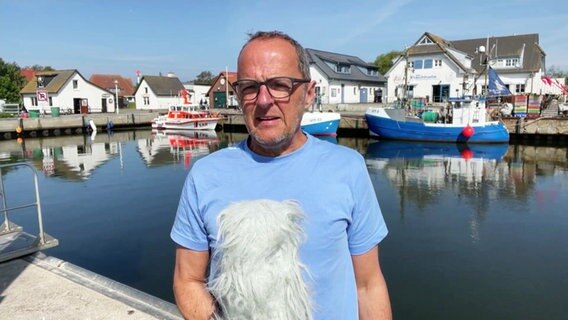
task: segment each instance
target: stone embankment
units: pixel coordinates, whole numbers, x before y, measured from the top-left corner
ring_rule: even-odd
[[[14,118],[0,119],[0,139],[11,139],[31,137],[82,134],[91,130],[91,125],[102,131],[110,128],[114,130],[123,129],[150,128],[152,119],[158,116],[158,112],[154,112],[130,110],[126,110],[118,114],[109,113],[98,114],[62,115],[58,117],[42,116],[38,118]],[[532,119],[508,118],[502,119],[511,133],[511,139],[548,140],[568,140],[568,117],[559,117],[544,117]],[[339,111],[342,115],[339,131],[339,136],[368,136],[368,130],[364,115],[366,109],[379,104],[359,104],[349,105],[341,104],[339,105],[325,105],[321,107],[321,112]],[[214,109],[224,117],[220,124],[226,131],[241,132],[245,130],[243,117],[240,111],[231,109]]]

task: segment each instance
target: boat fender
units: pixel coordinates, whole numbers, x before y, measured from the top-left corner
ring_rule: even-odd
[[[17,127],[16,128],[16,132],[17,134],[21,134],[23,132],[23,128],[19,126]]]
[[[96,126],[93,120],[91,120],[93,119],[89,120],[89,126],[93,132],[96,132],[97,130]]]
[[[468,124],[462,131],[463,136],[467,138],[468,138],[472,137],[474,133],[474,129]]]

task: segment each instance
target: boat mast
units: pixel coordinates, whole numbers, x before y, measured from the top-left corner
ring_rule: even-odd
[[[405,62],[404,79],[404,84],[403,103],[403,107],[406,109],[408,97],[408,72],[409,66],[408,51],[409,49],[407,48],[404,53]]]

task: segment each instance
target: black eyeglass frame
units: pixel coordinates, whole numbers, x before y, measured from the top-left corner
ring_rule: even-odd
[[[261,82],[255,80],[249,79],[244,79],[238,80],[232,83],[232,86],[236,89],[237,95],[241,98],[246,101],[251,101],[257,98],[260,91],[261,86],[265,85],[268,91],[272,98],[277,99],[282,99],[287,98],[292,95],[296,88],[298,84],[302,84],[311,82],[311,79],[302,79],[290,77],[274,77]],[[277,79],[286,79],[291,80],[292,84],[291,88],[289,90],[285,96],[279,96],[275,97],[272,92],[270,86],[266,84]],[[238,88],[240,83],[246,82],[252,82],[256,83],[257,87],[256,93],[254,97],[245,99]]]

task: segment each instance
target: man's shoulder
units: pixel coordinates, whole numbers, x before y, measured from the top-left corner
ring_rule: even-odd
[[[318,149],[317,152],[322,152],[327,154],[331,157],[343,159],[347,158],[348,159],[362,159],[362,155],[355,150],[349,147],[333,142],[326,141],[316,137],[311,137],[313,138],[314,146]]]

